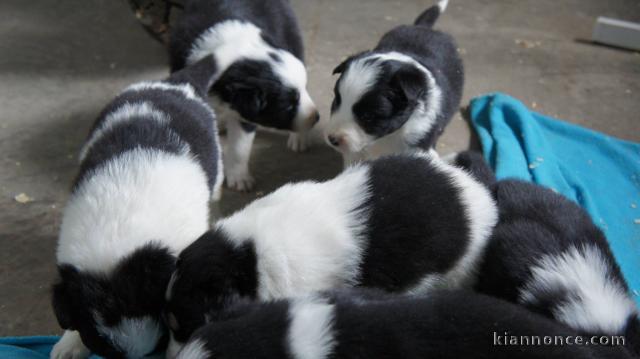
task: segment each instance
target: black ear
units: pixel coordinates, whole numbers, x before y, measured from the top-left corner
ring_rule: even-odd
[[[157,309],[162,305],[164,298],[166,287],[175,268],[175,257],[172,256],[167,248],[151,243],[136,250],[121,262],[112,275],[112,286],[121,298],[125,298],[128,305],[132,307],[153,304],[157,305]]]
[[[226,85],[224,91],[226,95],[226,100],[231,103],[233,108],[245,117],[253,117],[260,113],[267,106],[265,92],[257,86],[244,83],[231,83]]]
[[[332,74],[339,74],[343,73],[352,61],[359,57],[369,52],[365,51],[348,57],[333,70]]]
[[[77,274],[76,269],[70,266],[59,266],[60,281],[53,286],[52,291],[52,306],[58,322],[62,329],[66,329],[73,330],[73,306],[72,299],[79,294],[74,292],[71,282]]]
[[[425,73],[413,66],[403,66],[395,72],[390,81],[390,85],[396,95],[400,95],[407,104],[419,100],[423,95],[426,90],[427,85],[426,81],[427,81]]]

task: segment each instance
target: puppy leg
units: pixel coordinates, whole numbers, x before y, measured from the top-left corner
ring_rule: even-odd
[[[233,190],[242,191],[250,191],[256,182],[249,172],[248,166],[253,142],[255,137],[256,127],[253,125],[242,123],[236,119],[229,119],[227,122],[227,142],[223,152],[225,177],[227,186]]]
[[[288,139],[287,143],[287,147],[294,152],[304,152],[309,148],[310,144],[310,135],[307,131],[302,133],[290,133]]]
[[[77,331],[66,330],[62,337],[54,346],[50,354],[50,359],[80,359],[89,358],[90,352],[83,344],[79,334]]]

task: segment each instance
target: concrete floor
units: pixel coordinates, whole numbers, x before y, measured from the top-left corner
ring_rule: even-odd
[[[49,302],[49,289],[55,274],[54,251],[61,215],[71,180],[77,169],[76,155],[89,127],[100,109],[123,87],[138,80],[162,78],[167,74],[165,49],[145,33],[131,14],[125,1],[94,0],[57,2],[46,1],[2,0],[0,4],[0,336],[59,333]],[[438,26],[456,37],[466,65],[465,104],[472,97],[488,92],[504,90],[541,111],[624,139],[640,141],[640,54],[587,44],[577,40],[589,38],[595,18],[602,15],[640,22],[640,3],[636,0],[499,0],[453,0]],[[293,0],[305,33],[311,92],[327,117],[333,83],[330,70],[347,54],[373,46],[382,33],[393,26],[410,22],[432,0],[313,0]],[[256,142],[252,167],[259,186],[253,194],[226,192],[218,209],[224,214],[290,180],[331,177],[339,171],[341,160],[331,150],[319,145],[303,155],[287,151],[284,137],[263,133]],[[466,122],[458,115],[438,145],[443,153],[466,148],[469,144],[470,133]],[[33,201],[24,205],[13,199],[19,193],[26,193]],[[525,40],[535,46],[529,49],[518,44],[516,40]]]

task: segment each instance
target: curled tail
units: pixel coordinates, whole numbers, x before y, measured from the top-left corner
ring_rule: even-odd
[[[437,5],[431,7],[426,10],[415,20],[414,24],[417,26],[423,26],[431,28],[435,23],[439,17],[445,10],[448,4],[449,0],[440,0]]]
[[[182,69],[172,74],[167,81],[174,83],[187,83],[191,84],[201,97],[205,97],[209,91],[210,88],[220,75],[218,66],[213,55],[208,55],[197,62]]]

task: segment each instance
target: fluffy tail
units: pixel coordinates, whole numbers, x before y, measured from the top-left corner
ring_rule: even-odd
[[[195,63],[186,67],[181,70],[174,73],[168,78],[167,82],[178,83],[188,83],[192,85],[201,97],[205,97],[209,91],[210,88],[220,75],[218,67],[213,55],[209,55]]]
[[[437,5],[431,7],[426,10],[415,20],[414,24],[417,26],[423,26],[431,28],[435,23],[439,17],[445,10],[448,4],[449,0],[440,0]]]
[[[489,188],[497,182],[496,178],[494,173],[485,161],[483,157],[479,152],[471,151],[463,151],[465,152],[455,153],[447,157],[446,160],[453,165],[465,169],[477,180]]]

